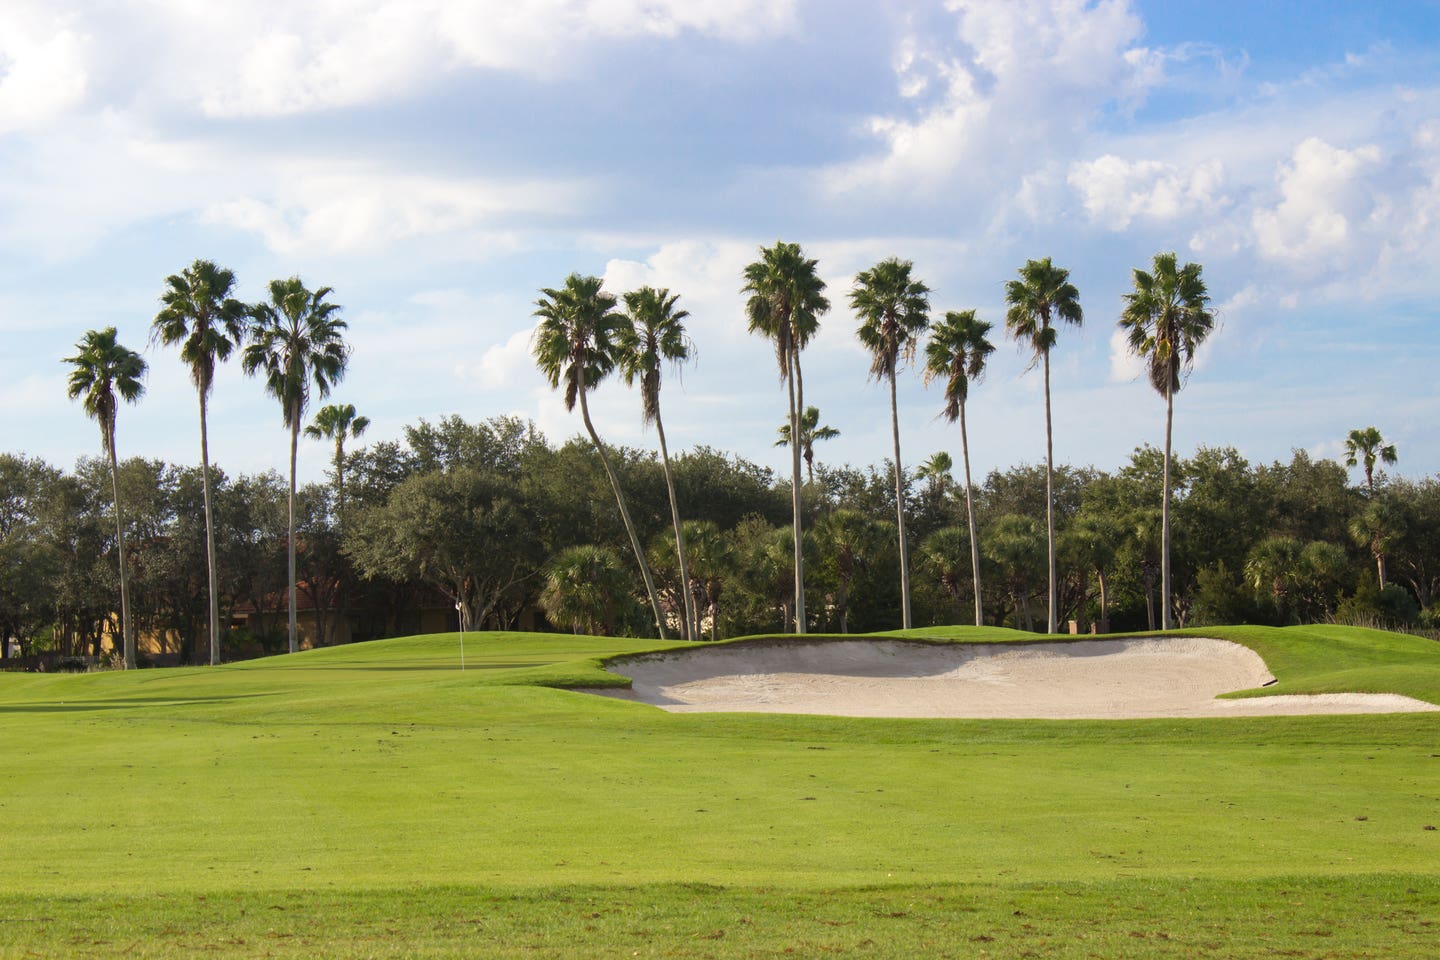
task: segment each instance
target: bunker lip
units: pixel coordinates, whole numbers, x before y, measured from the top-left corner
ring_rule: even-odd
[[[1394,694],[1291,695],[1219,700],[1220,694],[1259,688],[1275,681],[1260,656],[1240,643],[1187,636],[1094,640],[1003,643],[933,643],[888,639],[818,639],[766,640],[631,656],[611,661],[606,668],[633,681],[630,689],[592,689],[596,694],[646,703],[674,712],[763,712],[868,717],[1036,719],[1105,719],[1219,717],[1440,711],[1440,706]]]

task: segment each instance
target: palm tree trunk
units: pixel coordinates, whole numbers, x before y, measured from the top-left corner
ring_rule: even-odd
[[[1053,435],[1050,390],[1050,368],[1047,349],[1043,355],[1044,371],[1047,458],[1046,463],[1046,505],[1048,568],[1048,614],[1047,633],[1058,634],[1057,609],[1057,573],[1055,539],[1053,483]]]
[[[970,541],[975,604],[975,626],[983,626],[983,619],[980,566],[977,530],[973,502],[972,485],[964,405],[962,401],[959,408],[962,437],[962,456],[965,472],[967,517]]]
[[[336,439],[336,458],[335,462],[337,491],[336,508],[336,532],[343,548],[345,510],[343,476],[343,433]],[[329,643],[337,642],[339,626],[346,616],[346,588],[345,565],[342,561],[336,580],[336,612],[330,623]]]
[[[909,630],[912,626],[910,595],[910,584],[906,535],[904,520],[904,478],[901,459],[896,391],[896,380],[892,369],[889,380],[892,415],[892,434],[893,440],[895,488],[897,500],[897,519],[902,600],[902,629]]]
[[[795,583],[794,622],[794,634],[803,635],[806,631],[806,615],[804,598],[803,543],[801,508],[800,466],[801,462],[800,423],[797,402],[797,392],[804,389],[797,384],[800,376],[798,355],[793,347],[787,361],[793,376],[787,377],[790,410],[792,465],[792,499]]]
[[[1171,610],[1170,518],[1171,462],[1173,411],[1173,393],[1167,381],[1166,396],[1166,425],[1163,476],[1161,569],[1161,613],[1162,629],[1169,630],[1174,628]]]
[[[212,507],[212,495],[208,448],[206,387],[202,386],[199,391],[202,452],[202,479],[206,534],[209,598],[209,625],[210,665],[219,665],[219,631],[218,576]]]
[[[115,511],[120,587],[122,643],[125,670],[136,670],[136,650],[129,604],[128,574],[126,562],[123,515],[118,485],[118,460],[115,450],[114,424],[106,424],[107,444],[112,475],[112,491]]]
[[[290,465],[288,503],[288,649],[291,654],[298,652],[298,637],[296,591],[295,501],[296,489],[296,467],[300,416],[297,410],[292,412],[291,421]]]
[[[1383,552],[1376,551],[1375,555],[1377,566],[1377,574],[1379,589],[1383,591],[1387,584],[1385,562],[1385,556]]]
[[[655,418],[672,517],[680,575],[683,620],[682,639],[689,641],[695,640],[698,629],[698,618],[690,585],[689,569],[668,451],[663,425],[657,403]]]
[[[589,413],[586,397],[587,388],[582,379],[578,392],[583,421],[592,442],[600,456],[618,506],[642,575],[660,639],[667,639],[662,611],[651,573],[635,528],[629,513],[617,476],[614,471],[605,448],[593,426]]]

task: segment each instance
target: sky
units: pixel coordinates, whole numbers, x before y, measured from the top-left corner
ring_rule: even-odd
[[[203,258],[235,271],[239,298],[257,302],[277,277],[333,288],[354,353],[332,397],[373,420],[363,442],[398,438],[421,418],[526,416],[557,444],[582,431],[530,359],[536,297],[574,272],[601,276],[615,295],[647,283],[679,294],[694,343],[693,362],[667,374],[661,403],[671,451],[709,444],[788,473],[788,453],[772,445],[787,406],[770,345],[745,329],[741,272],[763,246],[796,241],[817,263],[832,304],[803,358],[806,398],[841,435],[816,446],[821,463],[880,464],[891,452],[888,388],[871,380],[848,297],[856,273],[897,255],[930,287],[933,316],[969,308],[995,325],[996,351],[967,408],[974,475],[1045,460],[1043,382],[1025,350],[1004,336],[1004,285],[1028,259],[1050,257],[1078,286],[1085,322],[1061,329],[1051,358],[1056,461],[1114,470],[1140,445],[1163,443],[1164,401],[1141,376],[1115,325],[1134,271],[1165,250],[1202,265],[1218,320],[1175,404],[1175,451],[1231,445],[1254,464],[1289,460],[1293,449],[1339,459],[1348,430],[1374,425],[1399,449],[1399,475],[1439,473],[1435,264],[1440,263],[1440,3],[1319,0],[526,0],[3,0],[0,24],[0,448],[65,466],[100,453],[100,431],[66,395],[66,363],[84,331],[110,326],[149,362],[146,397],[119,414],[118,453],[199,463],[198,400],[177,352],[148,339],[166,277]],[[288,467],[288,438],[277,403],[233,361],[220,369],[209,410],[211,459],[231,475]],[[911,468],[942,449],[960,460],[959,430],[938,417],[943,399],[911,365],[897,386],[904,462]],[[653,448],[635,391],[607,381],[590,401],[597,428],[608,441]],[[302,440],[301,481],[322,479],[330,449]]]

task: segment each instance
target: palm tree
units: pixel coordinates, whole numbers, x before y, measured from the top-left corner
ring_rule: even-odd
[[[710,619],[710,640],[717,640],[721,598],[733,565],[734,553],[730,540],[713,521],[684,521],[684,536],[691,565],[692,580],[690,589],[698,608],[702,599],[706,614]],[[700,639],[700,621],[697,621],[697,634],[695,639]]]
[[[1192,365],[1195,351],[1214,328],[1214,315],[1208,308],[1209,298],[1199,265],[1189,262],[1179,269],[1175,252],[1156,253],[1149,273],[1137,268],[1133,272],[1133,291],[1124,295],[1125,307],[1119,320],[1120,329],[1127,331],[1130,351],[1145,360],[1150,383],[1165,399],[1166,409],[1161,532],[1161,609],[1163,630],[1172,629],[1170,537],[1171,465],[1173,411],[1173,398],[1184,382],[1182,375]]]
[[[210,665],[219,664],[219,611],[218,574],[212,508],[212,490],[208,452],[207,403],[213,384],[216,363],[225,361],[245,337],[247,306],[230,295],[235,283],[234,273],[209,261],[197,260],[180,273],[166,278],[167,287],[161,297],[162,308],[152,323],[151,339],[168,346],[179,343],[181,359],[188,366],[199,396],[203,487],[208,572]]]
[[[1031,517],[1014,514],[1006,514],[996,519],[988,528],[984,549],[987,556],[998,568],[1009,590],[1015,609],[1014,625],[1018,629],[1033,630],[1033,620],[1030,609],[1031,584],[1038,574],[1036,561],[1040,551],[1040,534],[1037,522]]]
[[[916,340],[929,325],[929,288],[922,282],[911,277],[912,262],[892,257],[856,275],[850,298],[852,308],[862,321],[856,335],[872,355],[870,373],[873,379],[888,381],[890,396],[902,603],[902,630],[912,627],[908,554],[904,519],[904,471],[902,467],[896,391],[896,369],[913,356]]]
[[[369,417],[356,416],[356,407],[352,404],[327,404],[317,411],[311,424],[305,428],[305,435],[314,439],[331,439],[335,444],[334,465],[336,484],[335,519],[337,528],[343,536],[347,513],[344,490],[344,446],[347,436],[357,439],[365,433],[370,423]],[[331,629],[332,639],[336,628],[346,617],[347,597],[337,578],[336,610]],[[317,622],[321,616],[317,608]]]
[[[289,653],[297,652],[295,507],[297,447],[312,382],[320,397],[327,397],[332,385],[344,377],[349,351],[342,334],[348,325],[337,316],[340,306],[326,301],[333,288],[306,289],[298,276],[269,283],[270,301],[253,306],[250,339],[241,363],[248,376],[263,371],[267,391],[281,403],[283,424],[290,430],[290,468],[288,510],[288,575]]]
[[[554,389],[564,382],[564,401],[567,411],[573,411],[577,400],[581,408],[582,420],[606,472],[644,582],[660,639],[666,639],[663,613],[641,542],[631,517],[617,477],[588,412],[587,395],[615,368],[615,339],[621,318],[615,311],[616,297],[601,290],[601,278],[571,273],[562,289],[543,288],[533,316],[540,317],[531,350],[540,370]]]
[[[994,347],[987,337],[992,325],[977,318],[974,310],[961,311],[947,311],[943,320],[935,325],[926,348],[926,380],[943,378],[945,403],[941,415],[953,423],[958,419],[961,430],[967,513],[975,603],[975,625],[983,626],[983,617],[978,538],[975,517],[965,412],[969,384],[982,378],[987,360]]]
[[[1386,555],[1390,542],[1403,533],[1403,519],[1393,503],[1387,498],[1368,500],[1362,510],[1349,520],[1348,531],[1356,544],[1368,548],[1377,566],[1377,577],[1379,588],[1384,591],[1387,583],[1386,566]]]
[[[334,464],[336,479],[336,507],[337,517],[342,517],[345,511],[344,496],[344,444],[347,436],[357,439],[363,435],[370,424],[369,417],[357,416],[354,404],[328,404],[318,409],[311,424],[304,428],[305,436],[315,439],[329,439],[335,443]]]
[[[946,451],[938,451],[916,468],[916,480],[926,480],[935,495],[942,495],[953,480],[950,473],[953,469],[953,459]]]
[[[822,548],[834,559],[837,587],[834,604],[839,616],[841,634],[848,633],[848,612],[851,586],[855,577],[879,548],[882,527],[861,511],[842,508],[833,511],[823,517],[816,526],[816,536]]]
[[[73,366],[69,377],[68,392],[70,399],[81,399],[84,412],[100,425],[102,436],[102,447],[109,458],[115,514],[121,602],[121,620],[124,665],[127,670],[136,669],[136,650],[129,605],[128,573],[126,565],[123,513],[118,484],[118,460],[115,447],[115,435],[118,406],[117,395],[128,403],[136,403],[144,392],[143,378],[147,364],[138,354],[117,343],[117,328],[109,327],[102,331],[88,331],[76,345],[77,354],[64,360]]]
[[[1048,556],[1048,610],[1047,631],[1052,634],[1058,631],[1057,608],[1058,603],[1055,540],[1053,481],[1053,432],[1051,408],[1049,355],[1056,341],[1056,330],[1051,320],[1081,325],[1083,318],[1076,287],[1068,281],[1068,271],[1054,266],[1048,257],[1041,260],[1029,260],[1019,271],[1020,279],[1008,281],[1006,288],[1007,315],[1006,322],[1008,334],[1027,345],[1035,352],[1031,366],[1038,362],[1043,365],[1046,422],[1046,513]]]
[[[1282,622],[1287,620],[1303,547],[1299,540],[1287,536],[1271,536],[1257,543],[1250,551],[1244,564],[1244,576],[1258,595],[1269,594],[1276,603]]]
[[[977,559],[972,539],[965,530],[952,526],[946,526],[933,531],[921,544],[918,551],[923,569],[927,569],[954,603],[957,620],[963,614],[960,604],[964,559],[968,557],[973,567]],[[977,597],[977,611],[980,604]]]
[[[623,601],[630,595],[631,583],[614,551],[607,547],[586,544],[569,547],[559,553],[549,564],[538,600],[548,619],[557,626],[593,635],[612,635],[623,608]]]
[[[818,276],[815,260],[804,257],[798,244],[778,242],[773,248],[760,248],[761,258],[745,267],[742,293],[748,294],[746,309],[750,332],[762,334],[774,343],[781,381],[788,386],[790,436],[803,438],[799,417],[804,405],[800,352],[818,328],[818,316],[829,309],[829,300],[822,295],[826,285]],[[796,634],[805,633],[806,617],[804,601],[803,544],[800,485],[801,444],[792,444],[792,488],[794,583],[794,621]]]
[[[800,419],[800,431],[802,454],[807,470],[807,483],[814,483],[813,469],[814,453],[813,445],[815,441],[832,439],[841,435],[839,430],[829,426],[819,426],[820,411],[812,405],[806,408]],[[790,423],[787,421],[778,428],[774,446],[788,446],[790,442]]]
[[[1369,493],[1373,495],[1374,491],[1373,469],[1378,459],[1386,464],[1395,464],[1398,458],[1396,448],[1393,444],[1387,444],[1377,428],[1371,426],[1366,428],[1350,430],[1345,441],[1346,458],[1345,465],[1351,467],[1363,463]]]
[[[681,638],[693,641],[698,622],[692,593],[688,588],[690,577],[684,539],[660,407],[661,365],[665,360],[677,366],[688,360],[691,344],[683,322],[689,311],[676,309],[677,296],[667,290],[645,286],[623,295],[627,314],[617,330],[617,364],[626,383],[632,385],[639,380],[642,399],[642,421],[656,426],[674,529],[675,545],[680,574],[683,620]]]

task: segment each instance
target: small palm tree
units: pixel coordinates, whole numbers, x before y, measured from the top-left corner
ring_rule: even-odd
[[[87,415],[99,424],[102,435],[102,448],[109,458],[115,514],[121,602],[121,619],[124,666],[127,670],[136,668],[136,651],[129,604],[129,583],[126,563],[123,513],[118,484],[118,461],[115,445],[115,436],[118,405],[117,397],[134,404],[143,394],[146,363],[138,354],[117,343],[117,328],[109,327],[102,331],[88,331],[76,345],[77,354],[64,360],[73,366],[68,383],[68,394],[71,399],[80,399]]]
[[[1404,522],[1400,513],[1388,498],[1379,498],[1367,501],[1363,509],[1349,521],[1348,531],[1356,544],[1369,549],[1377,567],[1377,577],[1379,588],[1384,591],[1387,583],[1386,560],[1389,544],[1403,533]]]
[[[179,344],[181,359],[189,368],[199,396],[203,487],[208,572],[210,665],[218,664],[220,639],[218,577],[212,507],[212,487],[208,453],[207,404],[212,389],[216,364],[225,361],[245,337],[247,306],[231,296],[235,282],[234,273],[209,261],[197,260],[180,273],[166,278],[166,289],[161,297],[162,308],[152,323],[151,339],[167,346]]]
[[[692,580],[690,589],[698,607],[702,606],[710,620],[710,640],[717,640],[719,631],[720,605],[733,566],[734,552],[730,540],[713,521],[686,521],[683,526],[691,567]],[[700,639],[700,632],[697,628],[696,640]],[[702,617],[697,627],[704,625]]]
[[[601,278],[571,273],[562,289],[543,288],[534,313],[539,319],[531,350],[540,370],[554,388],[564,382],[564,401],[567,411],[573,411],[578,400],[585,427],[605,469],[645,585],[660,639],[666,639],[664,617],[643,547],[606,449],[593,426],[588,410],[587,394],[615,369],[615,340],[621,319],[615,311],[616,297],[601,290]]]
[[[579,545],[562,550],[549,564],[538,600],[548,619],[556,626],[593,635],[612,635],[631,591],[631,583],[618,557],[607,546]]]
[[[856,275],[850,298],[851,306],[862,321],[856,335],[872,355],[870,374],[874,379],[888,381],[890,396],[902,603],[902,630],[912,628],[908,553],[904,517],[904,473],[901,457],[896,390],[896,369],[912,357],[917,339],[929,326],[929,288],[922,282],[911,277],[912,262],[892,257]]]
[[[1183,387],[1183,374],[1191,367],[1196,349],[1212,331],[1215,317],[1209,309],[1209,298],[1199,265],[1190,262],[1179,268],[1175,252],[1155,254],[1150,273],[1137,268],[1133,272],[1133,291],[1124,296],[1125,306],[1118,325],[1128,334],[1129,350],[1145,360],[1150,383],[1165,399],[1166,411],[1161,530],[1161,608],[1163,629],[1172,629],[1170,538],[1171,461],[1174,394]]]
[[[1287,620],[1300,567],[1303,545],[1294,538],[1286,536],[1271,536],[1257,543],[1250,551],[1244,564],[1244,576],[1259,596],[1269,595],[1276,604],[1282,620]]]
[[[365,433],[370,423],[369,417],[357,416],[354,404],[328,404],[318,409],[311,424],[305,427],[305,436],[315,439],[327,439],[334,442],[335,449],[333,462],[336,476],[336,515],[342,517],[345,511],[344,492],[344,446],[347,436],[357,439]]]
[[[834,599],[834,605],[839,615],[840,633],[848,633],[848,612],[851,586],[856,576],[881,546],[881,526],[861,511],[843,508],[831,512],[821,519],[816,528],[816,537],[820,545],[834,560],[838,591]]]
[[[269,283],[270,301],[253,306],[250,342],[245,349],[242,365],[247,375],[263,372],[267,391],[281,403],[283,424],[290,430],[290,467],[288,509],[288,572],[289,652],[297,652],[295,508],[298,439],[313,384],[320,397],[327,397],[333,384],[343,378],[350,353],[342,334],[348,325],[337,316],[340,306],[326,300],[333,288],[306,289],[298,276]]]
[[[774,247],[760,249],[761,258],[745,267],[742,293],[747,294],[746,309],[750,332],[766,336],[774,344],[781,379],[788,387],[789,400],[788,419],[792,436],[802,436],[799,418],[804,405],[800,352],[818,328],[818,317],[829,309],[829,301],[823,294],[826,284],[819,278],[816,260],[805,258],[798,244],[778,242]],[[792,488],[794,584],[794,628],[797,635],[805,632],[803,533],[801,511],[800,472],[801,447],[792,443]]]
[[[642,420],[656,425],[671,512],[681,585],[688,585],[690,577],[683,532],[660,408],[661,366],[666,361],[678,366],[689,358],[692,344],[685,330],[684,319],[689,316],[688,311],[675,308],[679,295],[645,286],[624,295],[626,310],[624,321],[618,327],[616,340],[617,362],[625,382],[631,386],[639,381],[642,398]],[[687,586],[682,586],[682,639],[692,640],[699,627],[693,597]]]
[[[975,563],[972,539],[965,530],[952,526],[946,526],[934,531],[920,544],[919,555],[922,569],[928,570],[954,604],[957,621],[962,614],[961,601],[965,562]]]
[[[840,431],[832,426],[819,426],[820,412],[817,407],[811,405],[806,408],[800,419],[800,431],[802,455],[806,465],[808,483],[814,483],[814,443],[819,440],[833,439],[840,435]],[[773,446],[789,446],[791,433],[790,423],[786,422],[777,429],[778,437]]]
[[[1067,322],[1078,326],[1084,321],[1077,288],[1068,280],[1068,271],[1054,266],[1048,257],[1041,260],[1030,260],[1019,270],[1020,278],[1008,282],[1006,288],[1006,329],[1013,338],[1030,347],[1034,355],[1031,366],[1038,362],[1043,366],[1046,422],[1046,516],[1048,555],[1048,633],[1058,632],[1058,610],[1053,487],[1053,433],[1050,391],[1050,352],[1056,341],[1056,330],[1051,321]]]
[[[1345,441],[1346,458],[1344,464],[1350,468],[1362,463],[1365,472],[1367,487],[1370,494],[1374,494],[1374,483],[1373,472],[1377,460],[1392,465],[1398,461],[1396,447],[1392,444],[1387,444],[1377,428],[1371,426],[1366,428],[1350,430]]]
[[[935,325],[926,348],[926,380],[943,379],[945,402],[941,415],[951,422],[960,421],[967,515],[974,587],[976,627],[983,625],[980,559],[973,496],[965,412],[969,384],[982,379],[987,359],[995,348],[987,338],[992,325],[977,318],[974,310],[947,312],[943,320]]]
[[[953,459],[946,451],[938,451],[916,468],[915,476],[917,480],[926,480],[932,492],[936,496],[943,495],[946,489],[953,480],[951,473],[953,469]]]

